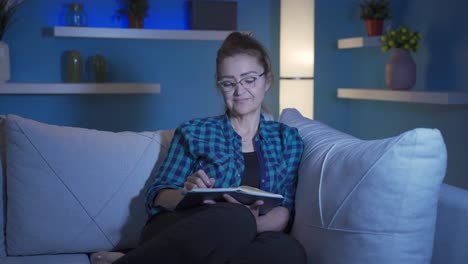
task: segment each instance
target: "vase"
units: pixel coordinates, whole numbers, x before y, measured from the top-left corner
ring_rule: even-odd
[[[9,46],[5,42],[1,41],[0,42],[0,82],[7,82],[10,78],[10,65]]]
[[[369,19],[365,21],[366,23],[366,25],[368,36],[377,36],[382,35],[383,27],[383,20]]]
[[[393,90],[407,90],[411,89],[414,85],[416,80],[416,65],[409,51],[401,49],[395,48],[393,51],[390,59],[387,63],[385,69],[385,73],[386,83],[387,87]]]
[[[88,59],[87,64],[88,79],[93,82],[100,83],[105,82],[106,76],[106,61],[104,57],[104,56],[97,54],[93,56],[92,56]]]
[[[65,54],[65,82],[76,83],[77,83],[81,82],[82,66],[82,60],[81,56],[79,52],[75,50],[70,50],[72,51],[67,51]]]

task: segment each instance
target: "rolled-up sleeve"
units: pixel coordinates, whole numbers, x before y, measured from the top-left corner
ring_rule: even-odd
[[[285,198],[282,205],[283,206],[291,210],[293,208],[297,182],[298,178],[299,165],[301,160],[304,146],[302,139],[299,134],[296,128],[289,127],[284,135],[284,141],[285,147],[283,155],[283,158],[287,166],[285,178],[285,185],[283,195]]]
[[[167,154],[161,165],[154,175],[153,180],[146,193],[146,210],[149,216],[152,216],[161,210],[159,206],[154,206],[154,200],[161,189],[182,189],[186,178],[193,171],[194,158],[188,150],[188,146],[186,138],[181,127],[176,129]]]

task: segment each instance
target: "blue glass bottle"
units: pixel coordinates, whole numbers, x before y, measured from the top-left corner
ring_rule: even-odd
[[[66,16],[66,20],[67,26],[84,27],[88,26],[87,25],[87,15],[83,9],[83,5],[80,3],[73,3],[69,5],[69,10]]]

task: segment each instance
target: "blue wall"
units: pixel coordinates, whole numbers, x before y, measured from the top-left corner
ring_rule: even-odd
[[[15,16],[15,22],[5,36],[5,42],[9,43],[11,62],[11,82],[26,82],[30,83],[61,82],[60,67],[60,59],[64,51],[77,49],[84,58],[97,54],[105,55],[109,68],[108,77],[114,82],[155,82],[161,84],[161,93],[153,95],[32,95],[10,96],[0,95],[0,114],[12,113],[44,122],[62,125],[69,125],[114,131],[129,130],[137,131],[173,128],[183,121],[193,118],[220,114],[223,110],[222,98],[214,86],[215,56],[221,41],[184,41],[105,39],[57,38],[43,36],[43,28],[64,25],[64,15],[67,10],[67,4],[74,1],[48,0],[27,0]],[[239,0],[238,5],[238,29],[252,32],[270,51],[276,77],[279,70],[278,61],[279,29],[279,0]],[[145,20],[145,27],[155,29],[186,29],[184,6],[185,0],[151,0],[150,16]],[[83,0],[84,8],[88,16],[89,26],[96,27],[125,27],[125,21],[118,21],[115,16],[118,6],[116,0]],[[276,85],[266,100],[274,113],[278,113],[278,90]]]
[[[336,48],[337,39],[366,35],[364,23],[359,18],[359,1],[316,0],[316,52],[315,113],[316,119],[363,139],[371,139],[392,136],[416,127],[440,128],[446,142],[448,151],[448,165],[446,182],[468,189],[468,163],[466,159],[468,142],[465,138],[468,133],[468,105],[447,106],[355,100],[336,99],[336,89],[340,87],[357,88],[385,88],[384,67],[391,54],[382,52],[377,48],[340,50]],[[464,12],[468,7],[468,2],[461,0],[440,1],[436,0],[391,0],[393,19],[386,24],[396,26],[405,25],[424,34],[424,38],[420,49],[413,56],[417,64],[417,81],[413,90],[460,91],[468,92],[468,34]]]

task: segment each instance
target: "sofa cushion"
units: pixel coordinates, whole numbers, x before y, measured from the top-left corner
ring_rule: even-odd
[[[93,252],[101,250],[113,250],[133,247],[137,244],[141,230],[147,218],[144,207],[145,190],[153,169],[170,142],[164,142],[171,138],[160,132],[122,132],[118,133],[79,128],[50,125],[8,114],[6,121],[7,139],[7,211],[6,238],[8,255],[24,255]]]
[[[374,140],[362,140],[333,129],[319,122],[305,118],[297,110],[289,109],[280,114],[280,122],[297,128],[304,141],[305,148],[300,167],[296,199],[296,216],[291,234],[305,246],[308,255],[309,263],[333,264],[348,263],[372,264],[401,263],[429,263],[431,258],[439,190],[446,168],[446,148],[440,132],[436,129],[417,128],[393,137]]]

